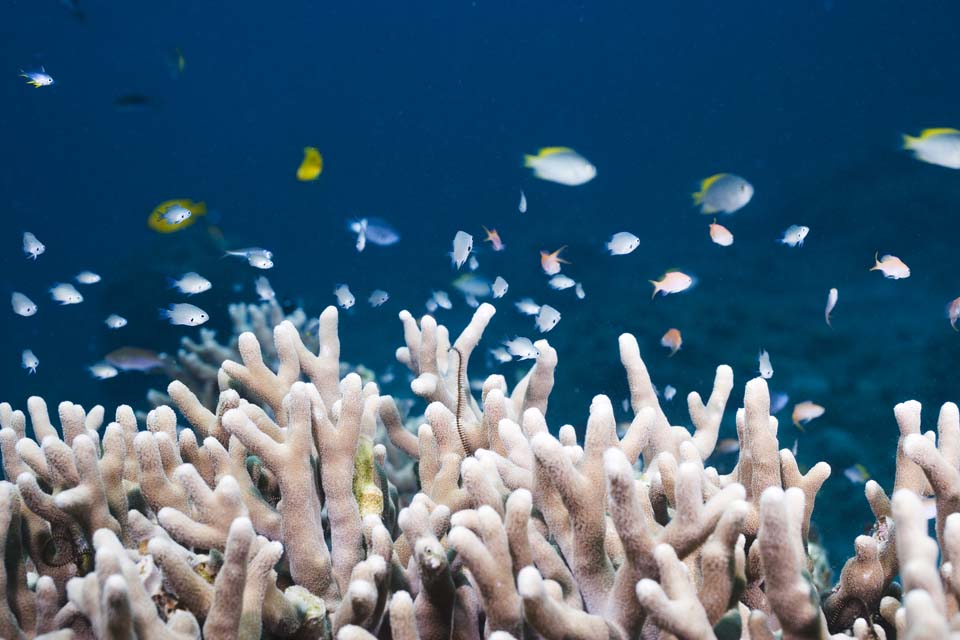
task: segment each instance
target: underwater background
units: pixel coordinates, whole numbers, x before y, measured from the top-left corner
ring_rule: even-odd
[[[554,430],[566,422],[583,429],[592,395],[608,393],[625,421],[626,380],[618,359],[617,335],[635,333],[655,384],[679,390],[663,407],[673,424],[690,424],[684,398],[690,390],[709,393],[717,364],[731,364],[736,382],[720,437],[735,437],[732,407],[741,404],[743,384],[757,373],[757,353],[768,349],[775,373],[768,384],[791,398],[780,417],[781,444],[795,441],[801,466],[825,460],[834,468],[813,513],[836,568],[854,536],[873,521],[861,490],[842,471],[858,463],[889,490],[897,435],[892,406],[909,398],[924,402],[924,428],[933,428],[941,402],[960,399],[956,376],[960,338],[946,320],[945,305],[960,294],[956,245],[960,174],[917,161],[901,149],[900,134],[960,124],[956,27],[960,6],[952,2],[600,2],[230,3],[7,0],[0,8],[0,138],[2,142],[0,262],[4,295],[21,290],[40,305],[33,318],[0,312],[0,399],[23,409],[28,395],[112,408],[123,402],[145,410],[147,389],[166,387],[164,375],[128,373],[100,382],[85,368],[124,344],[174,353],[181,338],[200,331],[159,320],[157,309],[186,298],[167,288],[166,277],[196,270],[214,283],[211,291],[188,299],[211,314],[207,326],[229,335],[228,302],[256,302],[252,281],[265,273],[285,306],[301,305],[312,317],[334,302],[334,285],[347,282],[359,301],[339,320],[343,359],[386,373],[403,338],[397,312],[422,313],[432,290],[450,291],[454,307],[435,314],[455,335],[473,313],[450,283],[460,275],[447,256],[458,229],[473,234],[480,275],[511,283],[481,347],[515,335],[542,337],[512,303],[526,296],[558,308],[563,319],[546,337],[559,353],[557,384],[546,419]],[[720,220],[737,238],[731,248],[711,244],[706,217],[690,201],[701,179],[723,170],[743,175],[757,190],[747,207]],[[558,145],[573,147],[597,166],[597,178],[576,188],[535,179],[523,165],[523,154]],[[172,198],[203,200],[211,213],[178,233],[158,234],[145,224],[156,204]],[[387,219],[403,237],[397,245],[357,251],[346,221],[368,215]],[[586,299],[548,288],[537,253],[567,245],[564,273],[584,284]],[[46,290],[86,268],[101,274],[102,282],[82,288],[84,303],[59,307]],[[650,283],[672,267],[696,275],[698,285],[684,294],[652,299]],[[275,268],[263,273],[223,254],[223,247],[265,246],[274,252]],[[876,251],[897,255],[911,266],[910,279],[889,281],[870,271]],[[324,171],[314,183],[294,177],[305,145],[323,153]],[[805,399],[821,404],[826,413],[799,431],[790,422],[790,406]],[[628,256],[608,256],[603,244],[619,230],[639,235],[640,247]],[[529,365],[473,362],[472,377],[500,371],[513,383]],[[23,231],[34,232],[48,249],[36,262],[26,260],[20,246]],[[790,248],[775,241],[792,223],[811,227],[803,247]],[[42,67],[57,80],[53,86],[34,89],[17,74]],[[682,330],[684,345],[673,358],[658,342],[670,326]],[[841,292],[830,329],[822,318],[829,288]],[[21,368],[21,351],[30,347],[41,361],[35,376]],[[498,229],[507,250],[492,252],[481,225]],[[385,306],[371,309],[365,298],[376,287],[391,293]],[[111,312],[127,317],[129,326],[113,332],[102,321]],[[411,396],[400,366],[388,393]],[[727,472],[736,456],[715,455],[709,462]],[[516,210],[521,188],[530,202],[526,214]],[[182,51],[182,71],[170,56]]]

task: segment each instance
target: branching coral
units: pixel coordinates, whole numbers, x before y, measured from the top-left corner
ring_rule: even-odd
[[[496,311],[484,303],[456,340],[430,316],[400,315],[405,343],[395,355],[413,374],[411,389],[426,405],[422,421],[407,428],[393,399],[341,367],[337,309],[320,315],[315,340],[303,341],[301,317],[287,322],[276,308],[236,310],[237,325],[252,328],[224,347],[205,334],[200,344],[185,344],[180,364],[192,374],[170,384],[167,397],[185,421],[164,403],[152,410],[140,428],[132,409],[123,405],[104,428],[104,411],[62,402],[56,429],[41,398],[27,402],[33,437],[28,437],[26,414],[0,404],[0,452],[7,481],[0,484],[0,535],[6,552],[0,580],[7,597],[0,602],[0,636],[7,638],[296,638],[503,639],[766,638],[823,639],[849,631],[859,638],[943,638],[960,632],[960,417],[954,404],[943,405],[937,439],[920,433],[919,404],[898,405],[898,470],[892,502],[875,482],[865,492],[878,521],[871,535],[860,536],[835,588],[822,601],[810,573],[808,533],[816,495],[831,470],[822,462],[803,474],[790,451],[780,449],[765,380],[750,380],[735,418],[741,454],[733,473],[722,475],[707,465],[734,385],[731,368],[719,366],[707,402],[695,391],[688,398],[691,428],[668,424],[633,336],[622,335],[619,344],[635,417],[620,436],[609,398],[595,396],[581,442],[570,424],[551,431],[546,419],[558,356],[545,340],[533,368],[510,390],[502,376],[488,377],[478,398],[470,392],[468,363]],[[936,542],[928,536],[922,498],[937,503]]]

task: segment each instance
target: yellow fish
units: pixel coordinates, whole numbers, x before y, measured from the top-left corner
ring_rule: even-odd
[[[196,221],[197,217],[205,215],[207,211],[205,203],[197,202],[187,199],[174,199],[163,202],[154,208],[147,221],[148,227],[160,233],[173,233],[191,225]],[[166,212],[178,206],[188,211],[190,215],[178,223],[171,222],[169,216],[165,216]]]
[[[297,171],[297,179],[300,181],[313,181],[317,179],[321,173],[323,168],[323,159],[317,148],[312,147],[304,147],[304,158]]]

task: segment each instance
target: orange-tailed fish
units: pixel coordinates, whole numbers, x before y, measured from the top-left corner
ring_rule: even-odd
[[[494,251],[497,252],[504,250],[505,246],[502,241],[497,230],[495,229],[488,229],[483,225],[483,229],[486,234],[485,242],[490,242]]]
[[[567,247],[564,245],[555,251],[549,252],[541,250],[540,255],[541,266],[544,272],[548,275],[555,275],[561,271],[561,264],[570,264],[570,262],[564,259],[559,257],[560,253],[564,251]]]
[[[661,338],[660,343],[662,346],[670,349],[670,356],[672,356],[681,348],[682,342],[681,332],[675,328],[670,328]]]

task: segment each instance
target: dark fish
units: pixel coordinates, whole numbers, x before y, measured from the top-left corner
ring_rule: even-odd
[[[121,95],[114,99],[113,104],[118,110],[127,111],[140,111],[159,107],[162,104],[160,100],[151,96],[139,93],[129,93]]]
[[[149,372],[164,366],[161,356],[155,352],[147,349],[126,346],[115,350],[105,356],[105,360],[117,368],[123,371],[136,371]]]

